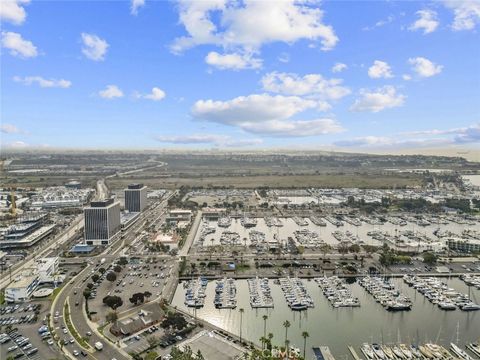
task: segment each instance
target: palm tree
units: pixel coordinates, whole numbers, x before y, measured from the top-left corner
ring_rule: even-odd
[[[268,340],[266,337],[262,336],[260,339],[260,340],[262,344],[262,350],[264,349],[266,344],[267,344]]]
[[[239,309],[240,313],[240,344],[242,341],[242,327],[243,317],[244,309],[242,308]]]
[[[302,334],[302,336],[304,340],[303,357],[305,360],[306,350],[306,340],[308,336],[309,338],[309,333],[307,331],[303,331]]]
[[[272,333],[269,333],[268,336],[268,340],[267,349],[269,346],[271,350],[272,347],[272,340],[274,336]]]
[[[285,342],[285,350],[287,354],[287,359],[289,356],[289,348],[290,340],[287,339]]]
[[[264,321],[264,336],[266,339],[266,322],[268,318],[268,317],[267,315],[263,315],[262,317]]]
[[[288,336],[288,329],[290,326],[291,325],[289,321],[287,319],[283,324],[283,325],[285,328],[285,344],[287,344]],[[286,346],[285,346],[286,348],[288,347]]]

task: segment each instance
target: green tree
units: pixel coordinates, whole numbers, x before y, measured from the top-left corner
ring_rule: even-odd
[[[287,319],[286,321],[284,321],[283,325],[285,328],[285,348],[287,349],[288,332],[288,328],[292,325],[291,324]]]
[[[107,296],[103,298],[103,304],[106,305],[114,310],[115,310],[123,305],[123,300],[118,296]]]
[[[106,277],[107,280],[111,282],[112,282],[116,281],[117,277],[115,273],[113,272],[109,272]]]
[[[97,282],[99,279],[99,275],[97,274],[93,274],[91,278],[93,282]]]
[[[107,313],[106,318],[107,322],[113,323],[114,322],[118,319],[118,316],[116,312],[114,311],[112,312]]]
[[[428,252],[427,252],[423,254],[423,262],[428,265],[434,265],[437,261],[437,257],[434,253]]]
[[[268,317],[267,315],[263,315],[262,317],[264,322],[264,335],[263,335],[266,339],[266,325]]]
[[[158,358],[159,354],[157,352],[153,351],[149,351],[146,355],[144,359],[147,360],[156,360]]]
[[[307,331],[303,331],[302,334],[303,339],[304,339],[303,353],[303,357],[305,360],[306,356],[306,341],[309,336],[309,333]]]
[[[240,313],[240,335],[239,333],[240,340],[240,344],[242,341],[242,329],[243,317],[244,309],[242,308],[239,309]]]
[[[91,290],[87,288],[86,287],[83,291],[83,295],[86,300],[88,300],[91,294]]]

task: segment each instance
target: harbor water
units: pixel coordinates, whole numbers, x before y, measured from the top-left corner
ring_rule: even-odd
[[[284,344],[285,336],[284,320],[288,320],[291,324],[288,330],[288,337],[290,344],[303,350],[302,331],[310,333],[307,339],[307,359],[314,359],[312,346],[328,345],[336,359],[351,359],[347,346],[352,345],[360,355],[359,348],[363,342],[373,342],[389,344],[402,342],[415,344],[429,342],[434,342],[450,346],[450,342],[457,342],[463,347],[466,342],[477,341],[480,337],[480,311],[464,312],[460,310],[444,311],[428,301],[425,297],[403,282],[401,278],[391,280],[399,290],[412,299],[413,307],[411,311],[388,312],[378,303],[357,282],[348,285],[353,295],[359,298],[361,306],[354,308],[333,308],[323,294],[315,281],[302,280],[313,300],[315,307],[301,312],[292,311],[287,305],[280,286],[270,280],[271,293],[274,300],[274,308],[252,309],[249,302],[249,292],[246,280],[237,280],[237,309],[218,309],[214,307],[215,281],[210,281],[207,286],[204,307],[197,309],[189,308],[184,305],[185,290],[181,283],[177,288],[173,301],[173,305],[195,316],[237,335],[240,335],[240,308],[244,309],[241,333],[243,338],[254,342],[260,346],[260,339],[264,331],[263,314],[268,316],[266,332],[274,334],[273,343],[279,345]],[[443,279],[451,287],[458,291],[468,294],[469,288],[459,278]],[[470,294],[473,301],[480,303],[480,290],[471,287]]]

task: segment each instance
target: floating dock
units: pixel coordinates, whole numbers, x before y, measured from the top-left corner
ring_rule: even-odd
[[[320,346],[320,350],[323,356],[323,359],[326,360],[335,360],[335,359],[331,352],[328,346]]]
[[[348,348],[351,354],[355,360],[362,360],[358,355],[353,347],[354,346],[349,345]]]

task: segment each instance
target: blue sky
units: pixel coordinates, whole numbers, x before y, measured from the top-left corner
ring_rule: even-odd
[[[1,143],[3,147],[142,148],[318,148],[373,149],[464,146],[478,148],[480,141],[480,1],[395,2],[359,1],[209,1],[55,1],[1,0]]]

